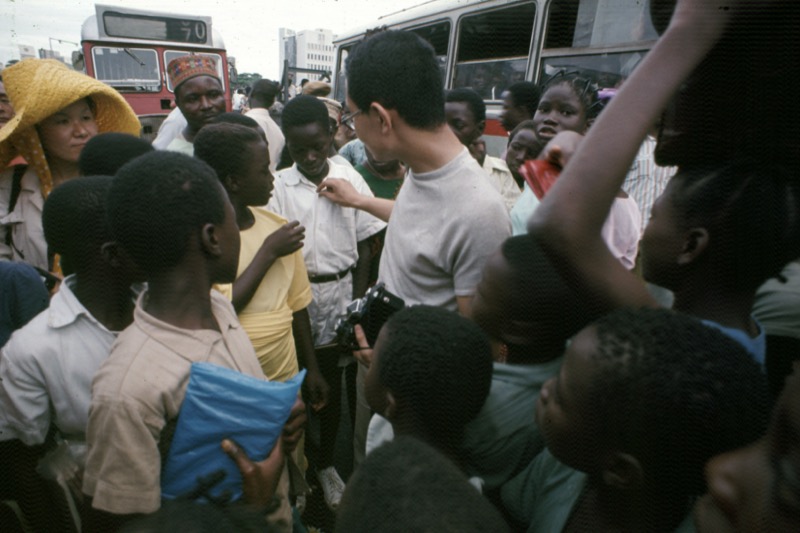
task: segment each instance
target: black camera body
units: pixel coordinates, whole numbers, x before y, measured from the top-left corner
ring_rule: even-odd
[[[345,348],[353,350],[359,348],[355,336],[354,326],[359,323],[365,332],[367,341],[370,347],[374,345],[381,328],[391,315],[405,307],[405,301],[388,291],[383,283],[378,283],[366,292],[364,297],[355,300],[348,305],[346,316],[338,321],[335,328],[339,345]]]

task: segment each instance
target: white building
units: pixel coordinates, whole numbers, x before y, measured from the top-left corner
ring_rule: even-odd
[[[321,29],[296,31],[286,28],[279,28],[280,48],[280,60],[282,66],[287,59],[290,67],[302,69],[321,70],[330,74],[334,69],[335,57],[333,43],[334,36],[331,30]],[[304,78],[311,80],[320,79],[323,75],[298,72],[295,77],[296,84]]]

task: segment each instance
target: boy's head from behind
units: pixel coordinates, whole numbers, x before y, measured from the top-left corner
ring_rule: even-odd
[[[316,97],[305,95],[299,95],[289,101],[283,109],[281,127],[286,139],[286,146],[288,151],[301,173],[312,181],[320,180],[326,176],[328,171],[327,159],[330,153],[333,136],[327,108],[323,102]]]
[[[561,354],[567,340],[600,315],[596,312],[592,312],[590,304],[573,290],[533,238],[525,235],[508,238],[502,246],[486,263],[472,303],[472,319],[492,338],[506,344],[508,352],[508,363],[534,363],[537,356],[544,357],[553,353]]]
[[[49,252],[60,255],[62,271],[66,275],[81,271],[100,260],[102,246],[112,240],[107,221],[107,197],[113,178],[109,176],[90,176],[67,181],[54,189],[45,202],[42,213],[42,224]]]
[[[733,291],[755,290],[766,280],[777,275],[788,262],[800,256],[800,186],[786,167],[743,158],[718,165],[706,165],[683,169],[671,179],[663,194],[657,199],[642,239],[643,270],[646,279],[678,292],[691,276],[697,277],[697,283],[706,283],[709,276]]]
[[[386,533],[417,531],[456,532],[507,532],[507,527],[495,509],[468,481],[463,473],[437,450],[415,438],[408,436],[399,436],[393,441],[383,445],[370,454],[354,473],[347,485],[337,516],[336,531],[355,533],[380,531]]]
[[[768,416],[768,394],[766,380],[759,366],[736,341],[688,316],[665,310],[616,310],[580,332],[567,349],[562,370],[542,387],[536,410],[536,421],[552,453],[565,464],[589,474],[590,478],[612,490],[648,493],[676,505],[687,505],[690,498],[704,492],[703,467],[712,456],[756,440],[764,431]]]
[[[267,146],[258,129],[239,124],[220,122],[207,125],[197,134],[194,144],[194,156],[213,168],[231,198],[243,201],[246,205],[265,206],[269,200],[274,178],[269,169],[270,161]]]
[[[362,113],[372,113],[371,105],[377,104],[388,110],[395,110],[400,118],[413,128],[431,130],[445,123],[444,102],[444,88],[437,58],[431,45],[413,32],[399,31],[387,31],[373,35],[357,45],[346,59],[348,107],[352,112],[358,110]]]
[[[413,434],[450,456],[457,459],[465,425],[478,414],[489,392],[492,369],[491,349],[487,338],[475,324],[453,312],[426,306],[415,306],[399,311],[390,318],[381,330],[375,345],[374,359],[365,379],[365,394],[370,407],[391,421],[397,434]]]
[[[120,169],[109,192],[108,203],[109,218],[112,234],[149,279],[175,267],[191,253],[203,258],[212,282],[230,282],[235,278],[240,242],[232,207],[213,169],[198,159],[174,152],[156,151],[135,159]]]
[[[112,176],[126,163],[139,156],[154,150],[150,143],[143,139],[127,134],[110,132],[97,135],[89,140],[81,152],[78,162],[81,176],[93,176],[97,175]]]

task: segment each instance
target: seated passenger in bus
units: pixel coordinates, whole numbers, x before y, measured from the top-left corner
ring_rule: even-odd
[[[176,104],[187,123],[186,127],[176,135],[165,150],[181,152],[187,155],[193,155],[193,141],[200,129],[218,115],[225,112],[225,94],[219,76],[215,59],[211,56],[199,55],[186,55],[174,59],[167,65],[167,74],[174,89]]]

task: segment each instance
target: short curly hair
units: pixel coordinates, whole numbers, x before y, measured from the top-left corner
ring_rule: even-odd
[[[378,359],[380,381],[394,396],[397,401],[411,410],[424,429],[430,444],[452,457],[459,457],[459,450],[465,427],[480,411],[489,393],[492,371],[492,355],[488,338],[473,322],[451,311],[427,306],[415,306],[396,312],[385,325],[387,337]]]
[[[740,344],[715,328],[705,325],[695,318],[664,309],[621,309],[610,314],[593,323],[599,343],[594,358],[598,364],[589,394],[603,439],[616,449],[633,455],[640,461],[647,479],[673,502],[701,494],[705,491],[704,464],[714,456],[756,441],[765,432],[769,414],[769,399],[766,378],[761,368]]]
[[[107,222],[107,196],[113,180],[112,176],[86,176],[64,182],[53,190],[45,202],[42,213],[42,225],[49,252],[61,255],[61,267],[65,274],[72,273],[86,261],[90,261],[99,254],[101,246],[112,239]]]
[[[257,124],[255,128],[240,124],[228,122],[211,123],[202,128],[195,137],[194,146],[194,156],[203,161],[213,168],[218,178],[223,181],[227,176],[241,174],[249,162],[246,154],[248,145],[264,142]]]
[[[292,128],[305,126],[309,124],[318,124],[326,131],[330,133],[331,129],[331,125],[326,105],[317,97],[306,95],[298,95],[290,100],[286,105],[283,110],[281,118],[281,127],[284,135]]]
[[[134,159],[119,170],[109,191],[108,202],[109,223],[113,235],[147,277],[165,270],[178,264],[185,254],[191,234],[207,223],[220,224],[224,221],[226,196],[213,169],[198,159],[177,152],[155,151]]]

